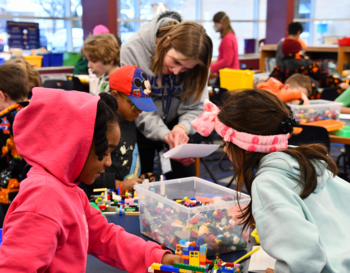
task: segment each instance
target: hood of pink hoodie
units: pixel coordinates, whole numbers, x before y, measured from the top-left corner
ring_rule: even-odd
[[[16,116],[13,129],[16,146],[19,153],[34,169],[42,169],[49,173],[68,186],[76,186],[78,177],[85,163],[92,143],[96,116],[97,106],[99,96],[93,96],[87,93],[44,88],[34,88],[32,98],[30,104],[19,112]]]

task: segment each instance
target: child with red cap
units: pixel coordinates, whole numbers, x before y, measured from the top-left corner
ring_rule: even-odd
[[[120,123],[121,137],[119,144],[112,152],[111,156],[112,160],[112,165],[105,170],[107,171],[94,181],[90,186],[81,182],[80,187],[84,189],[88,197],[93,194],[93,189],[98,188],[118,189],[121,185],[123,191],[128,190],[132,190],[134,185],[142,182],[142,178],[149,178],[151,182],[155,180],[154,176],[150,173],[141,175],[141,166],[137,140],[135,121],[142,111],[158,111],[152,99],[149,95],[151,91],[149,79],[148,75],[142,70],[136,66],[130,65],[125,65],[109,75],[110,94],[115,97],[118,103],[118,112],[121,119]]]
[[[301,53],[302,47],[300,43],[295,39],[290,38],[286,38],[282,44],[282,51],[284,55],[279,66],[275,66],[274,70],[271,72],[270,76],[275,78],[283,83],[291,76],[296,73],[310,76],[314,83],[318,84],[321,88],[330,87],[340,87],[344,89],[348,88],[348,84],[344,83],[339,79],[334,77],[328,73],[321,72],[320,68],[316,63],[309,59],[305,59]],[[313,85],[313,91],[310,97],[312,99],[319,98],[317,90]]]

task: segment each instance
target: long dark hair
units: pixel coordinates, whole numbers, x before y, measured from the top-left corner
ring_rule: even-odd
[[[228,126],[233,128],[238,131],[244,132],[257,135],[272,135],[283,134],[280,123],[284,121],[290,116],[290,112],[283,102],[273,94],[267,91],[256,89],[249,89],[239,92],[231,92],[226,98],[223,106],[218,116],[219,120]],[[289,148],[283,151],[296,159],[300,167],[300,178],[298,186],[302,186],[303,190],[299,196],[303,199],[307,198],[316,188],[317,184],[317,173],[312,161],[324,161],[330,171],[335,175],[337,171],[336,165],[328,155],[326,147],[319,144],[312,144],[308,145],[302,145],[293,149]],[[255,174],[254,169],[257,168],[262,157],[267,154],[255,152],[248,153],[229,141],[227,149],[233,163],[234,175],[237,182],[237,189],[241,192],[243,182],[246,187],[248,194],[251,195],[252,184],[255,178]],[[247,207],[241,210],[242,214],[239,218],[245,227],[254,223],[252,212],[252,200]]]
[[[100,100],[98,101],[94,133],[93,137],[95,140],[95,152],[98,157],[98,160],[102,161],[104,154],[108,147],[108,141],[106,135],[109,126],[116,123],[119,124],[119,115],[117,112],[118,108],[118,104],[116,99],[111,95],[107,93],[99,93]]]

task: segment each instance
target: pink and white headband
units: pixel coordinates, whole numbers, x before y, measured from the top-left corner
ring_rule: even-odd
[[[220,121],[217,116],[220,110],[217,106],[206,99],[204,102],[204,112],[193,121],[192,124],[196,131],[203,136],[209,136],[211,132],[215,129],[218,134],[227,142],[230,142],[245,150],[252,152],[269,153],[278,151],[283,150],[287,148],[288,144],[289,133],[276,135],[267,136],[255,135],[243,132],[239,132],[234,129],[227,126]]]

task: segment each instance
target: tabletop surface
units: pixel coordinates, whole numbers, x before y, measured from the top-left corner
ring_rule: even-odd
[[[141,234],[140,229],[140,224],[138,216],[120,216],[117,214],[113,215],[105,215],[109,223],[113,223],[121,226],[128,232],[144,239],[147,241],[151,239]],[[88,273],[101,273],[101,272],[105,273],[114,272],[112,273],[127,272],[122,270],[112,267],[106,264],[94,257],[88,254],[87,266],[86,271]],[[233,262],[241,257],[247,253],[244,249],[243,251],[239,251],[227,253],[221,255],[221,259],[226,262]],[[243,272],[246,273],[248,272],[249,259],[243,263],[244,268]],[[248,244],[248,249],[252,249],[252,243]],[[209,259],[213,261],[214,257],[207,257]]]

